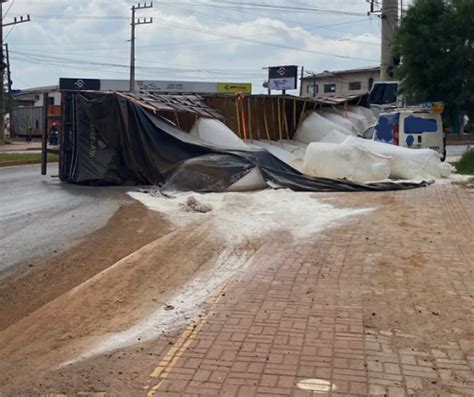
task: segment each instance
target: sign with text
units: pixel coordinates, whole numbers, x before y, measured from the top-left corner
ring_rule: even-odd
[[[292,65],[288,66],[269,67],[269,79],[268,81],[270,90],[289,90],[297,88],[298,66]]]
[[[228,94],[234,94],[239,93],[248,94],[252,94],[252,83],[220,82],[186,81],[138,80],[137,79],[135,89],[138,92],[169,93],[182,93],[215,94],[219,93]],[[60,90],[77,91],[86,91],[88,90],[110,92],[129,92],[129,80],[94,79],[74,78],[60,78]]]
[[[152,92],[181,93],[212,93],[216,92],[216,83],[203,82],[181,81],[137,81],[136,83],[139,91],[145,91]]]
[[[252,92],[252,84],[250,83],[219,83],[218,86],[218,93],[231,94],[241,93],[246,94],[251,94]]]

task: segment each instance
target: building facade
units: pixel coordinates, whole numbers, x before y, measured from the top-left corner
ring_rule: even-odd
[[[33,88],[19,91],[13,95],[18,107],[13,108],[10,115],[10,132],[12,137],[22,137],[27,136],[38,137],[42,135],[44,124],[44,110],[43,106],[44,94],[48,94],[48,132],[54,124],[58,128],[61,123],[61,93],[58,86],[49,86]]]
[[[16,102],[21,106],[29,106],[36,107],[43,106],[43,94],[48,93],[48,105],[52,106],[61,105],[61,94],[59,90],[59,85],[39,87],[18,91],[14,96]]]
[[[335,96],[358,95],[368,93],[374,81],[379,80],[380,74],[380,67],[374,67],[372,68],[365,68],[335,71],[327,71],[309,76],[303,77],[301,81],[301,93],[303,97],[310,97],[319,96],[326,97]]]

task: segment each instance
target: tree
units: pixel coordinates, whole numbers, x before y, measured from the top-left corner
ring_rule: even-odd
[[[394,50],[394,55],[401,58],[401,62],[396,71],[396,75],[401,81],[401,91],[410,99],[417,101],[443,101],[446,106],[446,114],[452,121],[455,114],[474,106],[474,0],[453,0],[449,3],[444,0],[415,0],[414,4],[407,11],[396,34]]]

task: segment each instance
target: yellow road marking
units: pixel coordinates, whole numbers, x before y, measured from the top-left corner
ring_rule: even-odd
[[[205,316],[201,317],[197,324],[186,327],[184,331],[175,344],[170,349],[154,370],[150,376],[154,378],[160,378],[160,382],[152,387],[146,396],[153,397],[163,382],[168,376],[184,352],[189,346],[195,338],[199,331],[201,330],[216,304],[220,301],[225,292],[228,288],[230,284],[226,284],[212,300],[211,300],[208,312]]]

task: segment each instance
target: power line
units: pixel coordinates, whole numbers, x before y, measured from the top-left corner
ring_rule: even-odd
[[[40,61],[32,60],[28,58],[24,59],[16,57],[12,57],[16,62],[20,62],[30,64],[46,65],[50,66],[54,66],[60,69],[70,70],[70,65],[48,61]],[[108,67],[102,67],[100,68],[96,67],[74,66],[75,69],[96,72],[99,70],[107,71],[107,74],[111,74],[128,75],[128,71],[124,70],[112,70]],[[234,81],[239,80],[247,82],[261,82],[264,77],[264,74],[255,75],[254,77],[244,76],[236,74],[232,74],[232,80]],[[200,76],[193,74],[178,74],[180,75],[172,74],[181,80],[184,79],[195,79],[197,78],[204,81],[215,81],[215,78]],[[150,71],[139,71],[139,76],[146,76],[151,77],[156,79],[157,74]]]
[[[125,16],[120,16],[110,15],[106,16],[90,15],[67,14],[37,14],[33,13],[29,14],[36,19],[79,19],[102,20],[126,20],[131,19]]]
[[[5,42],[13,31],[15,29],[16,25],[13,25],[5,36],[3,41]]]
[[[186,30],[198,31],[204,33],[236,40],[243,41],[255,44],[263,45],[271,47],[284,49],[301,52],[327,56],[339,58],[344,59],[349,59],[367,62],[376,62],[375,60],[371,59],[356,57],[349,56],[340,54],[335,54],[312,50],[300,48],[293,47],[282,44],[271,43],[263,42],[255,40],[247,39],[236,36],[232,36],[208,29],[193,27],[176,22],[172,22],[174,27]],[[168,21],[160,18],[161,21],[167,23],[172,23]]]
[[[200,16],[205,19],[214,20],[216,19],[230,21],[236,23],[242,22],[246,25],[250,25],[264,28],[273,30],[273,32],[284,32],[290,34],[296,34],[301,36],[305,34],[305,32],[301,32],[297,30],[290,28],[281,28],[273,26],[269,26],[264,24],[246,21],[244,22],[236,20],[231,18],[213,15],[213,16],[203,13],[193,11],[193,14]],[[349,41],[363,43],[369,45],[380,45],[376,43],[350,38],[345,39],[337,38],[338,37],[317,34],[322,37],[340,41]],[[173,6],[167,6],[171,8]],[[173,11],[176,12],[176,10]]]
[[[223,8],[227,5],[237,5],[237,6],[253,8],[264,9],[268,11],[290,11],[297,12],[331,14],[337,15],[356,16],[364,16],[367,14],[363,13],[347,12],[339,10],[328,9],[313,7],[298,7],[292,6],[274,5],[245,2],[229,1],[223,0],[217,1],[213,0],[209,0],[207,4],[212,3],[217,3],[218,6]]]
[[[15,0],[12,0],[12,1],[9,6],[5,13],[2,17],[2,22],[8,15],[8,14],[15,2]]]
[[[204,40],[194,41],[190,41],[156,45],[137,46],[137,48],[144,49],[161,49],[166,50],[170,48],[178,48],[198,45],[217,44],[224,41],[231,40],[236,40],[239,38],[245,39],[249,38],[258,38],[264,36],[274,36],[274,31],[269,33],[260,33],[252,35],[240,36],[237,38],[224,38]],[[35,45],[34,50],[41,48],[47,49],[51,52],[57,52],[64,53],[65,51],[72,52],[79,52],[84,51],[91,52],[114,49],[123,49],[123,47],[114,47],[92,48],[88,46],[81,49],[74,45],[74,47],[43,46],[39,45]],[[324,29],[330,26],[337,26],[351,24],[361,22],[367,19],[349,22],[312,26],[311,29]],[[98,44],[95,42],[83,42],[77,44]],[[30,50],[30,47],[22,47],[23,50]],[[127,41],[123,41],[124,45]],[[34,43],[29,43],[30,44],[36,44]]]
[[[243,72],[242,75],[248,72],[254,76],[258,73],[252,73],[259,69],[243,71],[240,69],[217,69],[193,68],[174,66],[158,67],[160,66],[138,66],[135,68],[144,70],[167,71],[171,70],[177,72],[203,72],[211,74],[231,75],[235,75],[235,72]],[[77,64],[84,64],[84,60],[79,59],[58,57],[43,55],[22,52],[20,51],[9,51],[14,54],[25,57],[32,60],[46,62],[51,62],[76,65]],[[97,66],[121,68],[128,68],[129,66],[125,64],[98,62],[89,61],[86,63],[92,66]]]

